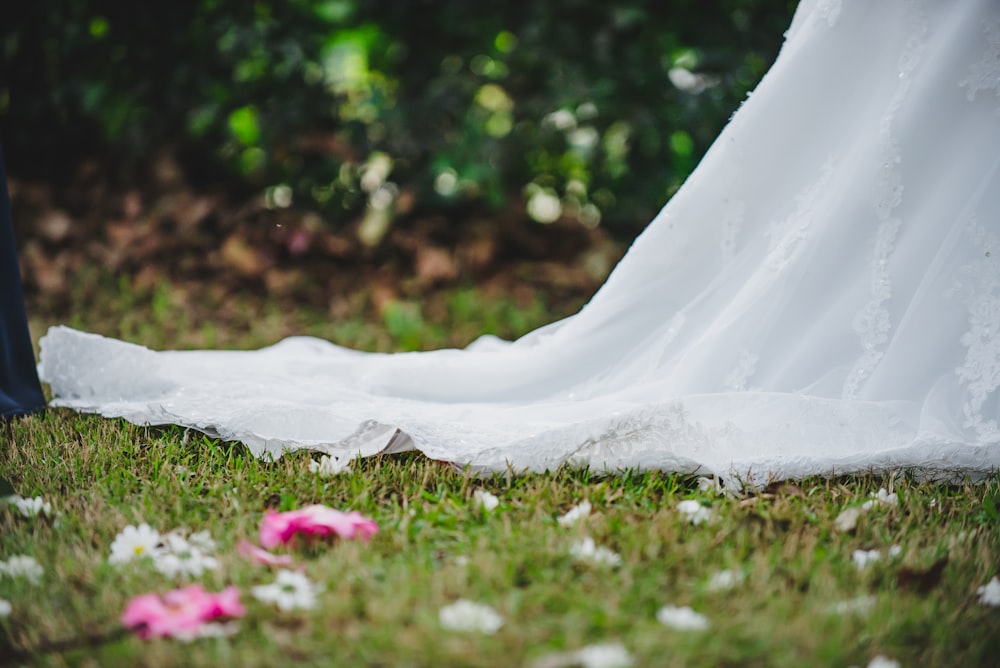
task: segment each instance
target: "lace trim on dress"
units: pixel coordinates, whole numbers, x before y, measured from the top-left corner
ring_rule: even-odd
[[[911,26],[910,35],[903,47],[898,63],[898,85],[879,127],[880,161],[879,176],[876,184],[874,208],[879,225],[876,234],[871,268],[870,299],[854,318],[853,327],[860,340],[862,353],[846,376],[842,394],[845,399],[855,398],[864,382],[885,354],[878,348],[888,341],[892,326],[890,313],[884,304],[893,294],[888,264],[902,221],[892,213],[902,203],[903,185],[900,171],[901,155],[899,141],[894,132],[896,118],[912,85],[913,73],[921,59],[929,32],[927,22],[920,8],[913,3],[908,3],[906,8]]]
[[[767,263],[773,271],[780,272],[788,265],[802,247],[802,242],[806,240],[809,230],[812,225],[815,205],[821,195],[825,190],[835,170],[837,159],[831,154],[821,168],[821,173],[817,180],[803,190],[797,197],[795,210],[781,222],[772,223],[766,233],[771,242]]]
[[[984,30],[987,40],[987,45],[980,61],[969,66],[969,74],[959,82],[959,86],[967,88],[967,97],[969,101],[974,101],[978,93],[993,89],[999,102],[1000,100],[1000,19],[984,23]],[[1000,107],[998,107],[996,115],[1000,115]]]
[[[999,439],[997,420],[984,420],[983,408],[989,398],[1000,386],[1000,240],[974,218],[966,228],[972,243],[981,251],[980,258],[961,268],[960,275],[968,280],[960,280],[956,290],[968,308],[969,330],[961,338],[962,345],[967,348],[964,364],[956,370],[959,381],[966,386],[968,399],[963,403],[964,427],[974,429],[981,443]]]

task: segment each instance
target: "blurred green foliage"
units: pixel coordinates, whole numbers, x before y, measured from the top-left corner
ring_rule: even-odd
[[[407,195],[409,211],[467,211],[469,206],[502,208],[523,201],[529,216],[544,223],[566,215],[586,225],[606,224],[623,235],[633,234],[682,182],[727,119],[774,58],[794,7],[790,0],[625,0],[615,3],[580,0],[532,3],[438,0],[177,0],[166,3],[123,3],[107,0],[37,0],[8,6],[0,30],[0,127],[13,171],[50,180],[69,179],[81,158],[100,157],[131,174],[165,146],[181,157],[193,181],[221,177],[267,193],[270,205],[311,208],[335,226],[363,218],[374,226],[373,239]]]

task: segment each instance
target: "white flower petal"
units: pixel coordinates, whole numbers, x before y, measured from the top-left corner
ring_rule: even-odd
[[[478,489],[474,491],[474,502],[486,511],[491,511],[497,508],[499,504],[499,498],[488,491]]]
[[[4,599],[0,599],[0,618],[7,617],[11,614],[12,610],[12,605],[8,600]]]
[[[592,538],[586,536],[584,539],[573,544],[570,548],[570,555],[579,561],[587,562],[598,565],[605,565],[615,567],[620,566],[622,562],[622,558],[618,554],[611,550],[602,546],[597,546]]]
[[[52,516],[51,505],[39,496],[32,498],[26,498],[16,495],[4,497],[4,501],[16,507],[19,512],[23,517],[30,518],[42,514]]]
[[[852,554],[852,558],[858,570],[862,570],[870,564],[881,559],[881,553],[877,550],[855,550]]]
[[[707,618],[689,607],[664,606],[660,608],[656,615],[657,620],[661,623],[677,630],[688,631],[701,631],[709,629],[709,622]]]
[[[867,668],[900,668],[900,663],[881,655],[877,655],[868,664]]]
[[[744,579],[744,575],[741,571],[730,569],[713,573],[709,579],[707,585],[708,591],[723,591],[731,589],[742,582]]]
[[[0,560],[0,575],[5,575],[12,578],[23,577],[30,581],[33,584],[37,584],[45,572],[40,564],[32,557],[28,555],[16,555],[9,558],[6,562]]]
[[[1000,607],[1000,578],[994,576],[987,584],[978,588],[977,593],[979,596],[979,602],[984,605],[994,607]]]
[[[284,611],[299,609],[311,609],[316,607],[318,594],[323,590],[322,586],[311,582],[305,574],[296,571],[282,570],[277,574],[275,582],[269,585],[257,585],[250,590],[253,597],[263,602],[275,604],[278,608]]]
[[[634,660],[622,643],[605,643],[586,646],[574,652],[576,663],[583,668],[629,668],[634,664]]]
[[[448,630],[467,632],[479,632],[489,635],[496,633],[503,625],[504,621],[502,616],[489,606],[464,599],[461,599],[439,610],[439,621],[442,627]]]
[[[348,459],[344,458],[343,461],[334,457],[327,455],[322,455],[319,461],[310,460],[309,471],[323,477],[332,477],[337,475],[351,472]]]
[[[147,524],[143,523],[137,527],[130,525],[125,527],[116,537],[111,546],[111,554],[108,561],[113,564],[125,563],[137,558],[154,557],[160,552],[161,535]]]
[[[556,519],[560,526],[570,526],[588,517],[592,508],[590,503],[586,500],[573,507],[563,515]]]
[[[681,514],[687,518],[689,522],[695,525],[710,521],[713,517],[712,513],[710,509],[702,505],[696,500],[685,500],[678,503],[677,509]]]
[[[838,602],[830,606],[827,610],[832,613],[839,614],[857,613],[860,614],[865,613],[873,607],[876,601],[876,596],[863,596],[852,599]]]

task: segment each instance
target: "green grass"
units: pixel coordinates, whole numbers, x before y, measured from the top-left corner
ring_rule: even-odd
[[[222,443],[179,428],[142,428],[118,421],[55,410],[0,426],[0,472],[22,496],[43,496],[59,514],[58,520],[21,518],[12,507],[0,507],[0,559],[32,554],[46,570],[40,584],[0,577],[0,597],[11,601],[13,613],[0,621],[0,665],[95,665],[524,666],[551,654],[602,642],[622,642],[641,666],[864,666],[879,653],[908,666],[994,666],[1000,653],[1000,609],[980,605],[975,590],[1000,572],[1000,476],[980,484],[932,484],[900,475],[804,480],[733,498],[700,490],[694,477],[652,472],[598,476],[585,471],[562,470],[542,475],[477,477],[416,455],[356,461],[351,473],[324,479],[308,472],[309,455],[300,452],[270,463],[253,459],[242,446]],[[163,532],[180,527],[208,531],[218,543],[219,569],[196,580],[212,591],[236,584],[249,611],[235,637],[192,641],[144,641],[122,632],[118,619],[126,602],[135,595],[182,586],[142,562],[118,568],[107,563],[111,541],[127,525],[144,522]],[[260,520],[267,508],[289,509],[313,503],[359,511],[377,520],[380,530],[370,543],[332,542],[295,553],[310,578],[326,586],[315,611],[281,612],[250,597],[250,587],[273,580],[271,572],[234,554],[239,539],[256,540]],[[373,348],[403,346],[399,337],[412,336],[417,348],[448,341],[452,318],[496,317],[500,333],[531,327],[548,314],[457,296],[436,315],[426,307],[382,342],[385,322],[346,318],[337,327],[375,333]],[[180,318],[168,298],[159,315],[131,316],[99,303],[75,323],[163,348]],[[269,319],[265,308],[246,315],[246,327],[213,333],[217,345],[258,346],[293,328],[324,336],[320,314]],[[461,597],[488,604],[504,615],[505,624],[495,636],[441,629],[437,611]],[[656,611],[665,604],[691,606],[711,621],[707,632],[675,632],[656,621]],[[899,494],[898,506],[878,506],[863,514],[853,532],[838,531],[834,521],[844,509],[859,506],[882,486]],[[586,535],[622,556],[618,569],[575,562],[568,548]],[[675,509],[682,499],[697,499],[712,509],[715,521],[693,526]],[[851,560],[856,549],[887,549],[898,544],[902,553],[859,570]],[[584,499],[593,503],[593,515],[574,527],[560,527],[555,518]],[[707,579],[722,569],[737,569],[746,579],[729,591],[710,592]],[[866,596],[874,597],[868,612],[838,614],[830,606]],[[498,495],[501,507],[486,513],[472,501],[477,488]],[[939,580],[924,573],[946,558]],[[210,344],[208,334],[184,344]]]

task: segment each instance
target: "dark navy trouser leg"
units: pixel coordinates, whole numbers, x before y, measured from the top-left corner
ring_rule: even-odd
[[[16,253],[7,181],[2,152],[0,152],[0,419],[32,413],[44,409],[45,403],[38,377],[28,329],[18,261]]]

